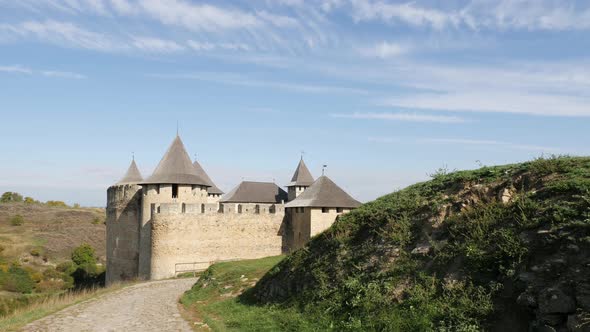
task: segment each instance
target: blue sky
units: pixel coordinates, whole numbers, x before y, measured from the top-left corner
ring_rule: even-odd
[[[103,207],[107,188],[125,173],[133,152],[144,177],[150,174],[174,137],[178,120],[180,133],[190,154],[195,154],[217,185],[227,191],[243,179],[287,183],[302,152],[314,176],[321,175],[321,164],[328,164],[327,174],[359,200],[366,201],[424,179],[437,168],[461,169],[521,161],[549,154],[590,155],[590,3],[586,1],[529,0],[471,1],[279,0],[255,1],[123,0],[0,0],[0,107],[2,126],[0,133],[0,191],[16,191],[44,200],[57,200]]]

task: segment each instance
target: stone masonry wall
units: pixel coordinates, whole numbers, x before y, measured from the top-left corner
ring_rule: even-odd
[[[173,277],[178,270],[185,269],[193,263],[199,263],[200,267],[206,268],[209,262],[219,260],[242,259],[248,259],[279,255],[283,252],[285,247],[284,240],[285,219],[282,205],[278,205],[277,212],[273,213],[264,212],[256,213],[249,208],[247,213],[244,206],[242,213],[233,212],[196,214],[192,213],[182,213],[182,208],[176,207],[171,204],[167,204],[159,214],[154,214],[151,223],[151,252],[150,279],[160,279]],[[194,211],[193,207],[187,205],[184,211]]]
[[[141,216],[141,187],[134,185],[111,186],[107,192],[107,216],[106,221],[107,235],[106,252],[107,256],[106,283],[108,285],[114,282],[129,279],[136,278],[138,273],[139,245],[139,227]]]

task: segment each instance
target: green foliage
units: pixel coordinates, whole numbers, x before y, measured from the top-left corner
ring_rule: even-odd
[[[0,269],[0,285],[2,288],[4,290],[12,292],[25,293],[31,293],[34,287],[35,283],[27,271],[20,267],[21,266],[13,265],[5,272]]]
[[[50,200],[45,203],[47,206],[52,207],[67,208],[68,206],[65,202],[61,201],[56,201]]]
[[[27,204],[37,204],[41,203],[39,201],[34,199],[35,198],[29,197],[28,196],[24,198],[24,203]]]
[[[16,215],[10,218],[10,224],[13,226],[20,226],[24,224],[24,219],[22,215]]]
[[[31,255],[35,257],[39,257],[40,255],[41,254],[39,249],[35,248],[31,250],[30,253]]]
[[[93,247],[86,243],[85,243],[74,249],[71,255],[71,258],[74,263],[81,266],[84,265],[96,265],[96,260],[95,251]]]
[[[23,201],[23,197],[21,194],[14,192],[4,192],[0,198],[0,203],[4,203],[21,202]]]
[[[103,222],[99,217],[95,217],[92,222],[92,224],[96,225],[99,224]]]

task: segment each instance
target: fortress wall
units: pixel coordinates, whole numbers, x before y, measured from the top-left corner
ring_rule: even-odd
[[[106,282],[107,285],[117,281],[130,279],[136,277],[138,272],[139,244],[139,225],[141,217],[141,188],[136,185],[121,185],[110,187],[107,192],[107,215],[106,222],[107,236],[106,251],[107,257]]]
[[[150,272],[150,279],[160,279],[174,277],[177,263],[184,263],[207,262],[199,266],[206,267],[211,261],[234,259],[248,259],[279,255],[283,252],[284,213],[263,213],[257,214],[250,212],[246,213],[218,213],[214,214],[166,213],[155,214],[152,220],[152,240]],[[186,269],[188,265],[184,265],[178,269]]]

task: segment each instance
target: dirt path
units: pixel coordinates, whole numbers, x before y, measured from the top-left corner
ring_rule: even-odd
[[[149,282],[135,285],[65,309],[61,311],[31,323],[24,327],[22,331],[191,331],[189,325],[181,316],[178,310],[178,298],[196,282],[194,278]]]

